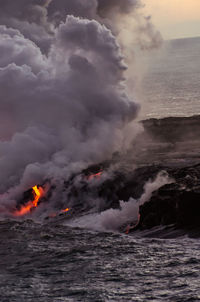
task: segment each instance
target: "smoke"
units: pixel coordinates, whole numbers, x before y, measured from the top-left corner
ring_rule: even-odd
[[[0,0],[0,24],[6,26],[10,28],[18,29],[24,36],[32,41],[38,45],[41,49],[41,50],[46,52],[49,49],[53,35],[54,27],[48,22],[47,17],[48,11],[47,13],[47,8],[50,1],[48,0]]]
[[[140,0],[112,0],[108,1],[104,0],[98,0],[98,4],[97,11],[106,24],[116,33],[121,44],[127,55],[131,56],[131,60],[133,60],[133,56],[134,48],[139,46],[142,49],[148,49],[155,48],[159,47],[162,43],[162,37],[158,30],[156,29],[151,21],[151,16],[145,16],[142,11],[142,9],[144,6]]]
[[[126,0],[128,1],[120,0],[109,0],[111,1],[103,0],[98,0],[98,4],[97,9],[99,14],[103,16],[105,16],[112,13],[113,9],[117,11],[122,14],[127,14],[134,9],[136,9],[142,7],[142,4],[140,0]]]
[[[118,33],[116,18],[121,15],[129,17],[132,10],[136,16],[136,11],[141,6],[140,1],[126,1],[124,6],[121,1],[108,1],[97,0],[0,0],[0,126],[0,191],[1,195],[0,200],[1,205],[12,204],[19,194],[30,187],[47,179],[54,181],[66,180],[72,172],[81,169],[89,164],[111,157],[112,153],[122,149],[125,144],[125,129],[131,129],[139,108],[134,99],[130,99],[126,91],[124,73],[127,68],[117,39]],[[113,8],[113,17],[108,20]]]
[[[141,55],[143,58],[145,52],[160,48],[163,42],[161,34],[155,27],[152,22],[151,16],[146,16],[143,12],[144,4],[139,0],[102,0],[98,0],[98,7],[97,12],[103,21],[112,31],[116,35],[124,54],[126,63],[129,67],[125,74],[127,79],[126,83],[128,90],[131,95],[137,94],[136,88],[140,87],[140,82],[144,75],[144,70],[146,70],[146,65],[141,64]]]
[[[18,29],[25,37],[35,42],[40,47],[43,52],[48,52],[52,42],[56,28],[60,25],[61,22],[65,22],[67,15],[71,15],[91,20],[96,20],[102,24],[105,24],[112,32],[120,37],[119,41],[123,44],[123,48],[128,48],[133,50],[133,43],[136,42],[143,48],[154,48],[161,44],[162,39],[160,34],[154,27],[149,16],[147,18],[142,11],[143,5],[141,0],[56,0],[0,0],[0,24],[9,27]],[[128,39],[130,43],[126,43]]]
[[[96,11],[97,7],[97,3],[96,0],[52,0],[49,5],[48,8],[48,19],[56,25],[58,24],[66,19],[66,15],[71,15],[88,19],[97,19]]]
[[[165,171],[162,171],[157,174],[156,178],[152,180],[152,179],[148,180],[144,187],[144,192],[141,197],[137,200],[130,198],[128,202],[120,201],[120,209],[109,209],[99,214],[90,214],[86,216],[79,218],[75,219],[73,222],[69,222],[70,225],[76,227],[88,228],[90,229],[103,231],[108,230],[119,230],[121,227],[126,226],[130,223],[137,223],[139,215],[139,206],[151,199],[152,193],[160,188],[166,184],[172,183],[173,181],[168,175]]]

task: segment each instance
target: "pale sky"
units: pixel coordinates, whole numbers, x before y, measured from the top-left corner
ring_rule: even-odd
[[[189,37],[200,36],[200,0],[144,0],[143,2],[146,4],[145,13],[152,16],[152,20],[155,25],[160,31],[164,39],[171,39],[176,38]]]

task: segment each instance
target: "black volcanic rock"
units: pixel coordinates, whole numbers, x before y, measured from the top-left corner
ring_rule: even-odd
[[[138,226],[139,229],[149,229],[156,226],[163,225],[167,225],[174,224],[177,228],[181,228],[200,227],[200,182],[197,176],[200,172],[200,165],[195,165],[197,166],[191,167],[171,170],[170,173],[172,177],[174,177],[175,182],[173,183],[162,186],[161,188],[154,192],[150,200],[140,207],[140,222]]]
[[[172,185],[166,185],[161,188],[155,192],[154,193],[150,200],[140,207],[140,221],[139,228],[144,229],[152,228],[152,227],[160,225],[166,225],[176,223],[177,215],[176,203],[177,199],[178,192],[178,188],[174,188],[174,187],[173,183]]]
[[[101,177],[103,178],[105,173],[109,172],[109,166],[103,164],[94,166],[85,170],[80,174],[75,176],[65,183],[66,191],[66,198],[73,206],[76,205],[82,206],[86,209],[89,209],[91,205],[90,200],[94,200],[99,199],[103,200],[103,203],[99,205],[98,211],[103,211],[110,208],[119,208],[119,200],[127,201],[131,198],[137,199],[143,194],[144,190],[144,186],[146,182],[150,179],[154,179],[158,173],[164,168],[159,165],[154,165],[142,167],[132,170],[124,170],[120,168],[112,171],[111,175],[102,180],[101,181]],[[96,178],[95,177],[90,180],[87,176],[91,176],[93,173],[97,173],[102,170],[102,175]],[[79,176],[79,182],[75,179]]]
[[[147,133],[148,133],[154,138],[160,140],[164,140],[168,142],[172,142],[192,140],[198,138],[199,140],[200,126],[200,116],[192,116],[190,117],[169,117],[161,119],[158,119],[154,118],[142,121],[142,123]]]
[[[173,183],[165,185],[153,193],[149,201],[140,207],[140,221],[136,228],[140,230],[149,230],[158,226],[168,226],[173,225],[179,230],[188,229],[200,229],[200,141],[199,137],[200,129],[200,116],[186,118],[182,117],[178,118],[153,119],[142,121],[145,131],[139,134],[126,154],[122,154],[116,153],[111,160],[98,164],[90,166],[81,172],[71,176],[67,181],[64,181],[60,188],[62,195],[61,201],[55,204],[56,209],[61,210],[66,205],[70,207],[74,212],[74,216],[81,212],[86,212],[92,208],[98,211],[103,211],[110,208],[120,208],[119,200],[128,201],[130,198],[139,199],[144,191],[144,185],[150,180],[154,180],[160,171],[165,170],[174,181]],[[18,207],[23,204],[32,199],[32,190],[28,190],[18,204]],[[51,185],[51,180],[48,180],[50,187],[47,195],[41,201],[48,202],[52,194],[57,188]]]
[[[183,191],[181,195],[178,203],[177,224],[182,227],[193,226],[200,226],[200,192],[190,191]]]

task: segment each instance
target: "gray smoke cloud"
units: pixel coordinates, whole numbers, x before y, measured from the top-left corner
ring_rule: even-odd
[[[112,13],[113,9],[117,10],[119,13],[126,14],[130,13],[131,11],[142,7],[142,4],[140,0],[126,0],[128,1],[120,0],[108,0],[110,1],[104,0],[98,0],[98,4],[97,9],[99,14],[103,16],[105,16],[109,13]]]
[[[108,0],[98,0],[97,13],[106,24],[110,27],[113,31],[118,36],[123,48],[129,48],[129,52],[131,51],[133,57],[133,50],[136,44],[142,49],[148,49],[155,48],[159,47],[162,43],[162,37],[159,31],[156,29],[151,21],[151,17],[143,15],[142,10],[143,6],[144,6],[140,0]]]
[[[128,1],[122,8],[122,1],[110,1],[109,6],[106,1],[86,0],[0,0],[0,130],[0,203],[1,211],[9,205],[13,205],[20,194],[28,188],[49,178],[54,182],[67,179],[72,171],[77,171],[91,163],[97,162],[110,157],[114,151],[119,150],[124,146],[125,129],[130,125],[137,114],[138,106],[127,94],[124,82],[124,72],[126,68],[118,42],[110,29],[103,24],[103,19],[110,10],[115,6],[120,13],[128,14],[131,7],[135,10],[140,3],[136,1]]]
[[[0,24],[10,27],[18,29],[25,37],[30,39],[38,45],[43,52],[47,53],[51,45],[55,30],[61,22],[65,22],[66,16],[71,15],[91,20],[93,19],[110,28],[115,35],[119,35],[120,31],[125,27],[129,34],[129,47],[133,47],[132,42],[136,42],[140,44],[142,49],[158,47],[162,42],[162,38],[159,32],[154,27],[149,17],[143,16],[139,9],[143,7],[141,0],[56,0],[19,0],[15,1],[11,0],[0,0]],[[128,46],[126,39],[126,44],[122,47]]]
[[[59,24],[60,22],[65,20],[67,14],[68,15],[73,15],[77,17],[80,17],[90,19],[96,19],[96,14],[97,4],[96,0],[89,0],[91,1],[85,0],[75,0],[77,1],[71,0],[51,0],[51,1],[48,7],[48,16],[49,20],[50,20],[56,24]]]
[[[25,37],[30,39],[37,44],[38,44],[43,51],[47,51],[50,46],[52,36],[53,32],[53,28],[51,24],[47,20],[47,8],[50,2],[49,0],[18,0],[14,1],[10,0],[0,0],[0,24],[9,27],[17,29],[22,33]]]

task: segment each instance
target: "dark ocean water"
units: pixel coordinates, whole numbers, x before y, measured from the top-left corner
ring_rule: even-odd
[[[122,233],[105,232],[66,225],[63,221],[51,222],[47,224],[34,222],[30,220],[18,221],[11,221],[7,220],[0,222],[0,302],[52,302],[67,301],[71,302],[130,301],[173,301],[179,302],[200,301],[200,239],[190,239],[185,236],[171,239],[146,238],[143,232],[128,236]],[[168,44],[165,53],[151,58],[151,67],[144,80],[143,98],[146,98],[146,116],[150,116],[189,115],[200,113],[200,62],[199,58],[200,48],[200,39],[174,41]]]
[[[58,223],[43,225],[37,224],[31,221],[17,222],[5,221],[0,224],[1,241],[0,258],[0,302],[7,302],[39,301],[44,302],[69,301],[78,302],[89,301],[93,302],[104,301],[200,301],[200,241],[185,238],[171,239],[149,239],[138,236],[134,237],[121,234],[96,232],[75,228],[66,227]]]

